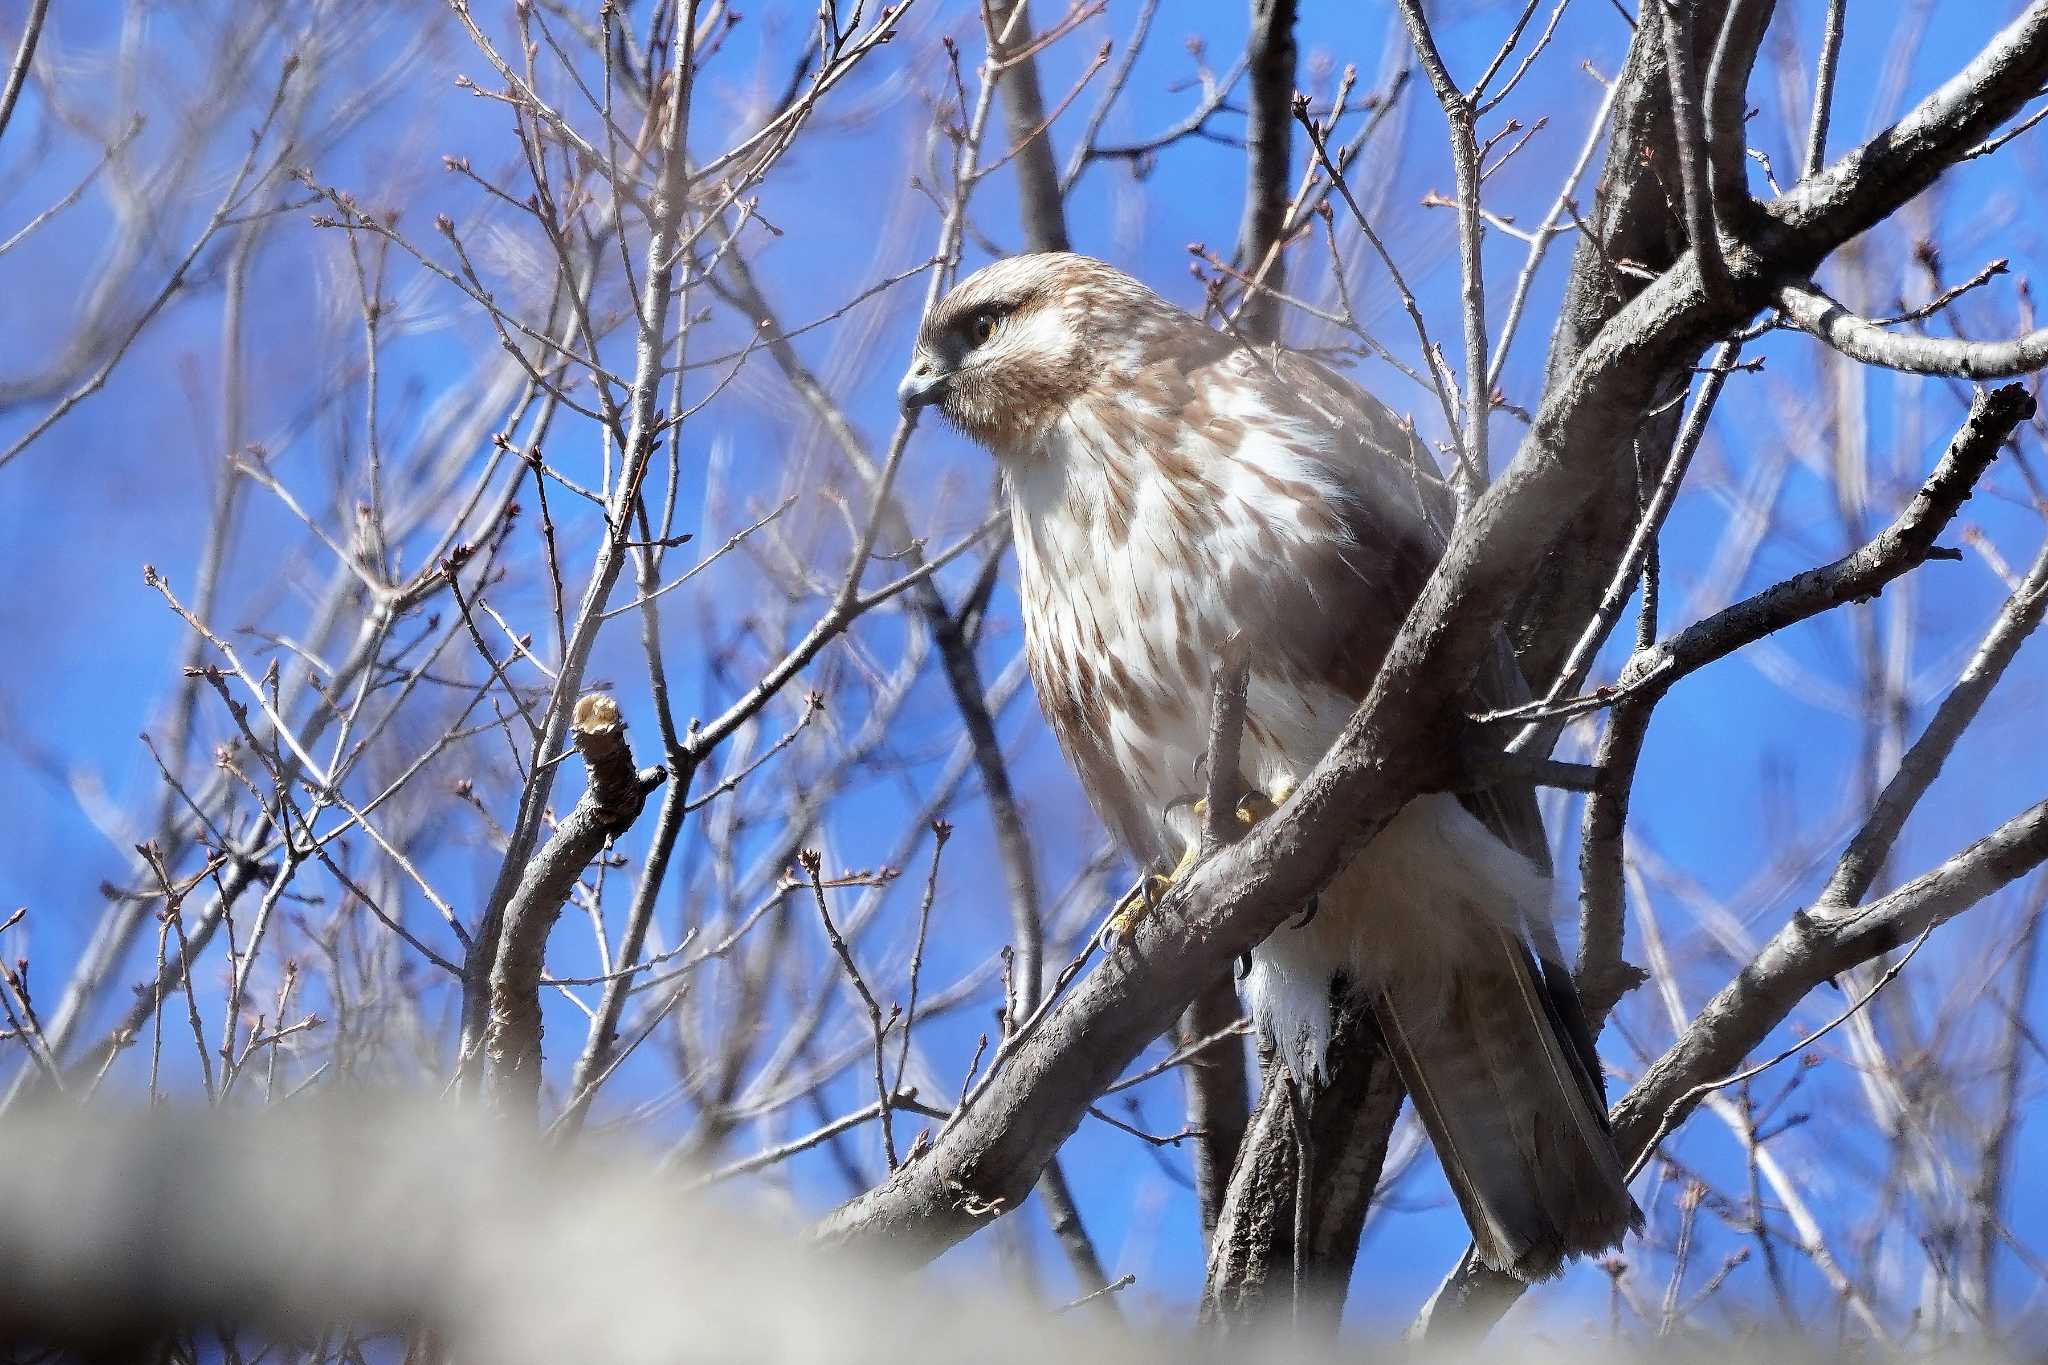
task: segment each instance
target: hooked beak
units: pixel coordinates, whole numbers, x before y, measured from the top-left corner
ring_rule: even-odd
[[[929,356],[920,354],[899,384],[897,394],[901,410],[908,412],[941,402],[946,395],[950,375],[939,370]]]

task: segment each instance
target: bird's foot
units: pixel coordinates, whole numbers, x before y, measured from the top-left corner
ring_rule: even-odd
[[[1100,937],[1105,950],[1128,945],[1132,940],[1140,923],[1156,906],[1159,898],[1185,875],[1198,859],[1198,850],[1190,847],[1169,874],[1147,874],[1122,898],[1105,924]]]
[[[1274,813],[1290,797],[1295,785],[1291,778],[1283,777],[1274,784],[1271,792],[1250,791],[1240,801],[1236,813],[1238,820],[1248,828],[1256,825]],[[1311,897],[1291,927],[1298,928],[1305,926],[1314,918],[1319,908],[1319,897]]]
[[[1184,877],[1200,858],[1200,847],[1191,843],[1170,873],[1146,875],[1121,899],[1104,925],[1099,939],[1105,950],[1130,943],[1144,917],[1155,908],[1160,897]],[[1291,779],[1282,778],[1270,792],[1248,791],[1234,810],[1237,821],[1248,829],[1271,815],[1290,795],[1294,785]],[[1193,801],[1193,812],[1197,830],[1204,826],[1208,809],[1206,798]]]
[[[1288,798],[1294,789],[1295,784],[1292,778],[1284,777],[1274,783],[1271,792],[1255,790],[1248,791],[1239,801],[1236,811],[1237,820],[1248,828],[1256,825],[1274,813]]]

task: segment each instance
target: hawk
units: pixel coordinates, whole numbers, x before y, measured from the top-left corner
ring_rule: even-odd
[[[1246,784],[1275,804],[1327,751],[1356,707],[1442,550],[1448,503],[1435,467],[1409,428],[1375,400],[1309,359],[1220,334],[1105,262],[1047,252],[1002,259],[961,282],[925,319],[898,398],[906,410],[931,406],[995,456],[1013,524],[1029,667],[1044,714],[1098,813],[1142,864],[1168,866],[1195,849],[1213,673],[1228,641],[1251,661],[1240,769]],[[1335,1004],[1347,994],[1368,1004],[1488,1265],[1529,1280],[1555,1273],[1567,1257],[1610,1247],[1640,1221],[1609,1133],[1599,1064],[1552,931],[1550,879],[1510,838],[1541,857],[1541,830],[1527,791],[1472,802],[1435,794],[1412,801],[1326,888],[1311,914],[1280,927],[1253,951],[1244,983],[1259,1032],[1308,1094],[1327,1072]],[[1519,682],[1504,646],[1480,700],[1505,702]]]

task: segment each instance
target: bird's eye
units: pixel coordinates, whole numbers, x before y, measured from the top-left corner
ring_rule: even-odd
[[[977,346],[986,342],[992,335],[996,325],[996,316],[990,312],[985,312],[975,315],[969,325],[969,332],[972,342]]]

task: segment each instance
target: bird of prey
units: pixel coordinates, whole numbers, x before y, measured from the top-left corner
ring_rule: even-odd
[[[1001,259],[962,282],[926,317],[898,397],[906,409],[932,406],[996,457],[1013,525],[1029,666],[1043,711],[1097,811],[1143,865],[1172,866],[1196,848],[1213,675],[1227,646],[1251,661],[1240,773],[1268,810],[1323,756],[1361,699],[1442,550],[1447,501],[1435,467],[1407,425],[1370,397],[1312,360],[1217,332],[1120,271],[1086,256],[1049,252]],[[1283,925],[1255,949],[1245,983],[1258,1029],[1308,1094],[1327,1072],[1335,1000],[1347,992],[1367,1002],[1488,1265],[1528,1280],[1554,1274],[1569,1256],[1614,1246],[1640,1220],[1609,1134],[1599,1064],[1551,929],[1552,885],[1537,863],[1509,843],[1519,814],[1523,849],[1542,847],[1527,792],[1486,804],[1435,794],[1412,801],[1326,888],[1310,915]],[[1498,705],[1513,696],[1505,644],[1478,700]]]

